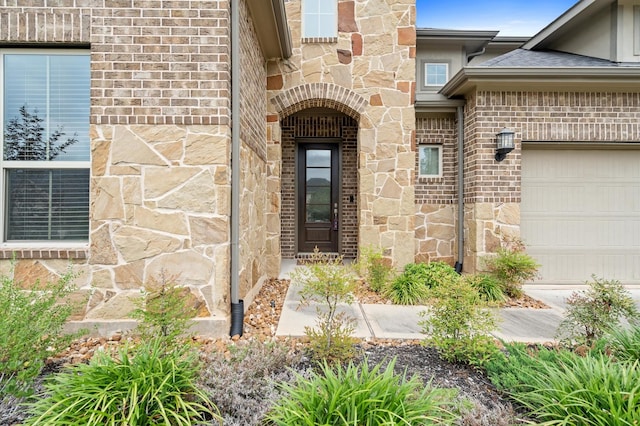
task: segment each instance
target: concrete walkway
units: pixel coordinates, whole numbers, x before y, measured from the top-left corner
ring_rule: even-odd
[[[499,308],[501,321],[494,336],[503,340],[537,343],[554,341],[558,325],[563,317],[566,299],[574,291],[584,290],[587,286],[524,285],[524,290],[527,295],[545,303],[550,309],[514,308]],[[357,320],[354,336],[361,338],[400,339],[424,339],[425,335],[421,333],[421,328],[418,324],[421,319],[420,312],[425,311],[425,306],[410,306],[355,303],[351,305],[342,305],[339,309]],[[288,291],[276,334],[280,336],[305,336],[305,326],[314,327],[316,322],[316,306],[300,306],[299,289],[292,285]],[[627,286],[629,290],[640,310],[640,286]],[[290,272],[296,264],[283,262],[283,271],[280,278],[288,278]]]

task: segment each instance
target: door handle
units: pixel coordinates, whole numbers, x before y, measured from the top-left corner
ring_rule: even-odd
[[[333,231],[337,231],[338,229],[338,204],[336,203],[334,204],[333,215],[332,227]]]

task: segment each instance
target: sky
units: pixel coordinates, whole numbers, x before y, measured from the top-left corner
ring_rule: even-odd
[[[499,36],[533,36],[574,5],[579,0],[416,0],[417,8],[417,28],[455,29],[464,30],[500,30]]]

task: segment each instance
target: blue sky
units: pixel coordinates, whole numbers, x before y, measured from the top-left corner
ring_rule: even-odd
[[[472,30],[500,30],[499,36],[532,36],[550,23],[575,4],[579,0],[417,0],[417,28],[430,28]]]

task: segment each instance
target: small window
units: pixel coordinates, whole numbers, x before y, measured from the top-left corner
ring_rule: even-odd
[[[332,38],[337,37],[337,0],[303,0],[302,8],[303,18],[302,28],[303,34],[303,38]]]
[[[419,177],[442,177],[442,145],[419,145]]]
[[[448,63],[426,63],[424,70],[425,71],[424,78],[425,86],[443,86],[448,80]]]

